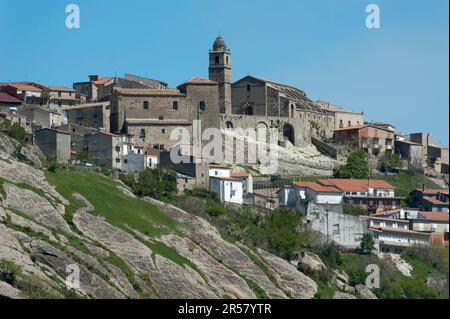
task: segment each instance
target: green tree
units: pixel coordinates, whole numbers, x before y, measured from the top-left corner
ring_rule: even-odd
[[[368,162],[367,155],[363,150],[359,150],[353,152],[349,154],[346,164],[339,167],[334,170],[333,174],[335,178],[341,178],[348,179],[352,178],[357,179],[367,179],[369,175]]]
[[[159,199],[162,198],[166,198],[173,194],[177,192],[177,187],[176,172],[172,169],[168,167],[159,167],[155,169],[148,169],[140,173],[137,183],[135,187],[135,193],[139,196],[147,196]]]
[[[379,159],[378,163],[380,167],[384,166],[391,167],[400,167],[402,166],[402,162],[401,158],[398,155],[394,154],[386,153]]]
[[[361,240],[360,247],[362,253],[365,254],[371,254],[375,248],[375,242],[372,235],[368,233],[365,233],[362,238]]]

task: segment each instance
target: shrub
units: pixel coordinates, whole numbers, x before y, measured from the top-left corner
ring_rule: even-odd
[[[176,172],[172,168],[168,167],[159,167],[152,170],[148,169],[140,173],[137,183],[135,187],[135,191],[136,195],[141,196],[147,196],[152,197],[157,199],[166,198],[176,193],[177,191],[177,187]]]
[[[134,191],[136,186],[136,182],[135,178],[132,174],[128,174],[120,173],[119,176],[119,180],[121,181],[127,186]]]
[[[78,152],[77,153],[75,157],[76,160],[84,161],[88,161],[91,160],[91,157],[88,151],[88,150],[85,149]]]
[[[356,205],[347,204],[343,204],[342,209],[343,207],[343,213],[349,215],[356,216],[365,215],[363,216],[368,216],[369,214],[368,210],[367,210]]]
[[[9,260],[4,259],[0,260],[0,281],[3,281],[13,286],[16,286],[19,280],[19,277],[22,273],[22,268],[11,261]]]
[[[227,210],[226,209],[221,203],[213,202],[209,205],[209,206],[207,211],[210,216],[215,217],[225,214],[226,214]]]
[[[374,251],[375,247],[375,242],[372,235],[368,233],[364,233],[366,234],[363,234],[360,245],[360,250],[362,254],[370,254]]]
[[[367,154],[363,150],[359,150],[353,152],[349,154],[346,164],[334,169],[333,174],[335,178],[339,178],[350,179],[350,178],[357,179],[367,179],[369,174]]]

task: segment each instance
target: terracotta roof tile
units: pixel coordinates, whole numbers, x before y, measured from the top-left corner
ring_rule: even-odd
[[[365,179],[327,179],[325,180],[319,180],[318,183],[328,186],[334,186],[338,188],[343,191],[363,191],[369,189],[369,180]],[[396,189],[392,185],[382,180],[370,180],[370,187],[378,189]]]
[[[298,187],[303,187],[312,189],[313,191],[320,192],[337,192],[341,193],[342,191],[337,188],[333,186],[328,186],[322,185],[318,183],[314,182],[295,182],[294,185]]]
[[[449,221],[449,212],[429,212],[421,211],[420,213],[419,211],[419,216],[418,220],[421,217],[428,220],[439,221]]]
[[[217,85],[218,83],[204,78],[197,76],[195,76],[190,79],[186,81],[179,85],[180,86],[189,85],[187,84],[205,85]]]

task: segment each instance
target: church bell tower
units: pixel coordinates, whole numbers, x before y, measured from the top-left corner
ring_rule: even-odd
[[[218,82],[219,86],[219,97],[220,113],[225,114],[232,114],[231,87],[231,52],[227,47],[223,38],[219,35],[214,42],[213,47],[209,53],[209,79],[213,81]]]

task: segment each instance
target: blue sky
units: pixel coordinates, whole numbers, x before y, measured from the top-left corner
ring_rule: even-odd
[[[10,1],[0,0],[0,28],[3,37],[0,49],[0,81],[38,81],[49,84],[71,86],[72,82],[85,81],[89,74],[116,75],[121,76],[126,72],[164,80],[173,87],[194,75],[207,76],[208,51],[217,34],[221,34],[232,51],[233,81],[250,74],[289,84],[305,90],[310,98],[325,100],[355,111],[364,111],[367,120],[390,122],[403,132],[427,131],[436,139],[448,147],[449,123],[449,35],[448,0],[413,1],[409,0],[278,0],[220,0],[130,0],[126,1],[104,0],[72,0]],[[81,12],[81,29],[70,30],[65,27],[65,6],[71,2],[79,5]],[[377,3],[381,10],[381,28],[369,30],[365,26],[366,13],[364,8],[371,3]]]

